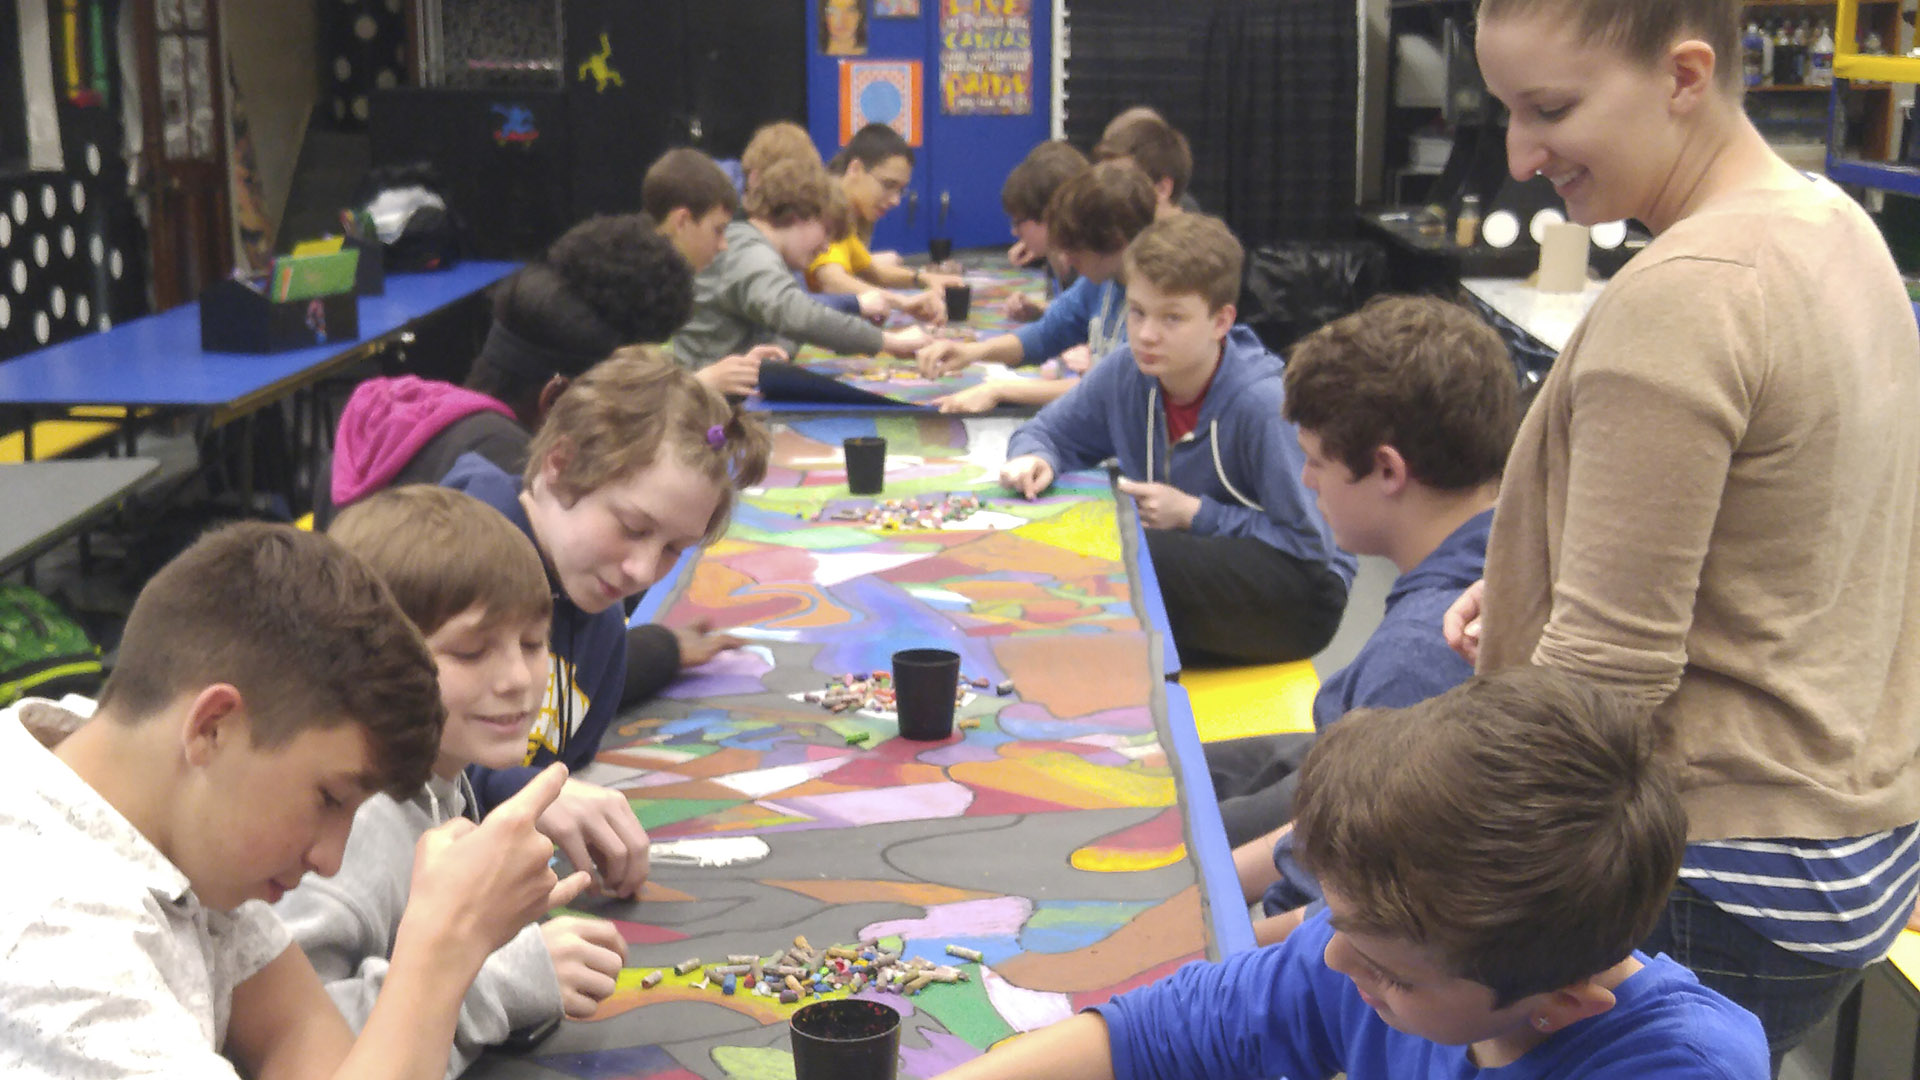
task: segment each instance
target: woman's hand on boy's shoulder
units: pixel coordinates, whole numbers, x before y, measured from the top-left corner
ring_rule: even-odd
[[[538,818],[538,831],[558,846],[575,868],[594,872],[596,891],[609,895],[637,899],[648,873],[650,840],[626,797],[619,792],[582,781],[569,779],[560,793]]]
[[[1118,491],[1134,499],[1143,525],[1149,528],[1180,530],[1189,529],[1201,505],[1200,499],[1171,485],[1153,482],[1144,482],[1121,478],[1117,483]]]

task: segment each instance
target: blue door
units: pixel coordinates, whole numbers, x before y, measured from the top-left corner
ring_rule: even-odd
[[[864,60],[919,60],[922,64],[922,145],[917,148],[913,181],[900,206],[876,224],[873,246],[877,250],[896,250],[909,255],[923,253],[932,236],[951,238],[955,248],[1003,247],[1012,242],[999,192],[1008,172],[1050,132],[1051,77],[1050,0],[922,0],[920,16],[912,18],[871,18],[872,0],[867,0],[867,53]],[[941,5],[954,3],[996,10],[1003,5],[1030,8],[1032,63],[1031,112],[1023,115],[946,115],[941,73]],[[826,158],[840,149],[840,57],[824,55],[818,29],[819,0],[809,0],[815,31],[810,34],[808,90],[810,132]],[[891,103],[878,99],[872,103],[884,109]]]

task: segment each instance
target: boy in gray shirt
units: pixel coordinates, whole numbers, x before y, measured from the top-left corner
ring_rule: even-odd
[[[744,202],[749,219],[727,227],[725,247],[696,278],[693,316],[671,342],[679,361],[697,369],[760,345],[775,344],[791,353],[798,345],[816,345],[837,354],[889,354],[908,358],[932,339],[919,327],[887,332],[859,317],[834,310],[811,298],[794,277],[827,245],[826,221],[833,198],[833,181],[820,165],[803,161],[780,161],[768,167]]]

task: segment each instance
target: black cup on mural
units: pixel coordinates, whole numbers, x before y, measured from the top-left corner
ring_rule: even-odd
[[[972,291],[970,284],[949,285],[945,289],[945,299],[948,322],[954,324],[965,322],[970,314]]]
[[[900,1014],[888,1005],[874,1001],[850,998],[821,1001],[805,1006],[792,1014],[790,1030],[796,1080],[895,1080],[900,1033]]]
[[[884,486],[886,443],[884,438],[875,436],[849,437],[842,442],[849,493],[859,495],[881,494]]]
[[[960,662],[957,652],[935,648],[915,648],[895,652],[892,657],[893,682],[900,734],[904,738],[922,741],[939,741],[950,737],[953,731]]]
[[[937,264],[946,262],[951,256],[953,245],[953,239],[937,237],[930,239],[928,249],[930,261]]]

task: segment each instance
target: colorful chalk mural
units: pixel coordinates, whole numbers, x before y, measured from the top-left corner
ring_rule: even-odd
[[[966,971],[966,981],[932,984],[911,995],[860,989],[902,1014],[900,1076],[930,1077],[1003,1041],[1169,972],[1213,950],[1168,748],[1161,664],[1131,583],[1134,524],[1102,476],[1075,474],[1032,503],[1001,491],[993,479],[1012,422],[910,415],[799,421],[779,430],[767,484],[746,494],[726,537],[703,553],[672,589],[661,621],[739,626],[751,644],[688,673],[660,699],[619,720],[586,779],[624,791],[659,849],[745,846],[705,867],[658,859],[641,903],[583,903],[581,911],[613,920],[629,943],[629,967],[594,1019],[569,1024],[528,1054],[490,1054],[467,1075],[484,1078],[791,1078],[785,1021],[797,1007],[742,987],[726,996],[698,970],[676,976],[676,962],[748,954],[770,958],[802,935],[816,946],[865,941]],[[938,743],[903,740],[891,714],[856,707],[833,713],[808,696],[848,674],[886,670],[892,650],[929,644],[958,650],[967,687],[954,736]],[[882,528],[846,517],[872,501],[848,496],[838,448],[845,436],[878,433],[889,440],[886,498],[975,496],[979,509],[937,528]],[[954,958],[949,944],[979,951],[979,964]]]

